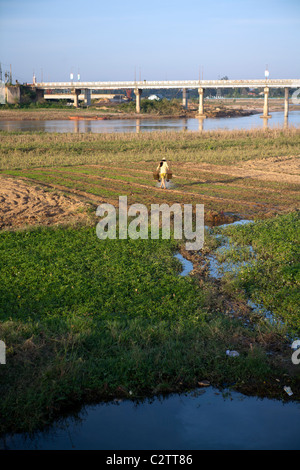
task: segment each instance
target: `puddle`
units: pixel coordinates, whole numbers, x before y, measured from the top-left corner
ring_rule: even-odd
[[[6,436],[0,443],[0,449],[23,450],[137,450],[183,449],[188,450],[296,450],[300,449],[299,425],[300,419],[300,404],[292,401],[284,403],[276,400],[247,397],[239,393],[226,390],[221,392],[211,386],[188,394],[180,394],[172,395],[167,398],[157,398],[138,404],[128,400],[121,402],[113,402],[85,407],[76,419],[71,417],[53,426],[46,432],[42,432],[30,437],[23,435]]]
[[[183,269],[180,273],[179,275],[183,276],[187,276],[193,269],[193,265],[192,262],[191,262],[185,258],[180,254],[177,254],[173,256],[176,258],[182,263]]]
[[[243,225],[251,223],[255,223],[254,222],[253,220],[244,219],[240,219],[242,220],[238,220],[231,223],[224,224],[219,226],[219,228],[227,227],[228,226]]]
[[[174,189],[176,186],[170,179],[167,183],[167,181],[165,182],[166,188],[167,189]],[[159,189],[161,182],[157,182],[156,185],[157,189],[158,187]]]
[[[209,254],[206,258],[209,262],[209,274],[211,278],[217,279],[221,279],[226,272],[231,272],[238,271],[242,267],[247,265],[251,262],[247,261],[238,261],[240,262],[232,261],[218,261],[217,256],[219,254],[223,254],[234,246],[229,243],[229,238],[221,234],[216,234],[215,237],[223,240],[223,244],[215,250],[215,254]],[[230,226],[244,225],[254,222],[251,220],[242,219],[231,223],[222,224],[217,227],[222,228]],[[251,245],[246,248],[254,255],[254,251]]]
[[[234,245],[230,245],[229,238],[222,234],[215,234],[214,236],[223,240],[222,245],[215,250],[215,254],[207,255],[205,259],[209,261],[209,277],[216,279],[221,279],[226,272],[238,272],[243,267],[251,264],[251,261],[218,261],[217,256],[231,249]],[[249,299],[248,298],[247,304],[252,310],[255,313],[266,319],[271,324],[280,328],[285,326],[283,321],[275,317],[272,312],[268,310],[262,305],[256,303]],[[252,223],[254,222],[251,220],[242,219],[234,222],[217,226],[220,228],[231,226],[242,225]],[[253,247],[250,245],[243,248],[250,250],[249,251],[255,260],[255,253]],[[297,340],[297,337],[287,335],[291,341]]]

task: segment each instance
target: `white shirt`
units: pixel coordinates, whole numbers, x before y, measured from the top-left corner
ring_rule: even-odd
[[[166,161],[164,161],[161,167],[159,165],[157,169],[161,170],[160,171],[160,174],[164,173],[166,174],[168,169],[169,169],[168,165]]]

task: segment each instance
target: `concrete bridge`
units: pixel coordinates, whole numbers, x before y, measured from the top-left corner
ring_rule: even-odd
[[[284,116],[287,117],[289,110],[289,89],[300,88],[300,79],[264,79],[262,80],[189,80],[167,81],[134,81],[112,82],[51,82],[33,83],[32,87],[36,89],[38,95],[43,98],[44,90],[54,89],[57,90],[70,90],[74,98],[74,106],[78,107],[79,96],[82,92],[84,96],[84,102],[88,107],[91,103],[91,90],[106,90],[133,89],[136,96],[136,112],[140,114],[142,91],[146,89],[183,89],[183,106],[187,108],[188,94],[188,89],[198,89],[199,97],[199,103],[198,116],[205,118],[204,107],[204,90],[211,88],[262,88],[264,92],[264,101],[263,118],[269,118],[269,92],[270,88],[282,88],[285,90],[284,101]]]

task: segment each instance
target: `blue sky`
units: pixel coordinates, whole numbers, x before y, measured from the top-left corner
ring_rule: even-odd
[[[38,80],[43,76],[44,81],[68,81],[71,70],[76,77],[79,70],[82,80],[92,81],[141,79],[154,80],[198,79],[199,73],[205,79],[217,79],[226,75],[231,79],[263,78],[266,63],[270,72],[270,78],[300,78],[299,46],[300,42],[300,0],[223,0],[199,1],[189,0],[174,1],[154,0],[149,1],[123,0],[100,1],[88,0],[82,1],[72,0],[0,0],[0,61],[5,71],[12,65],[13,78],[23,82],[30,82],[34,71]]]

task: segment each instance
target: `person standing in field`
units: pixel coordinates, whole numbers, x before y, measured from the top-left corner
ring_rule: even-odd
[[[165,182],[167,177],[167,173],[169,169],[169,167],[167,163],[165,158],[163,158],[161,162],[159,164],[157,168],[157,171],[159,171],[161,182],[160,188],[162,188],[166,189],[166,187]]]

